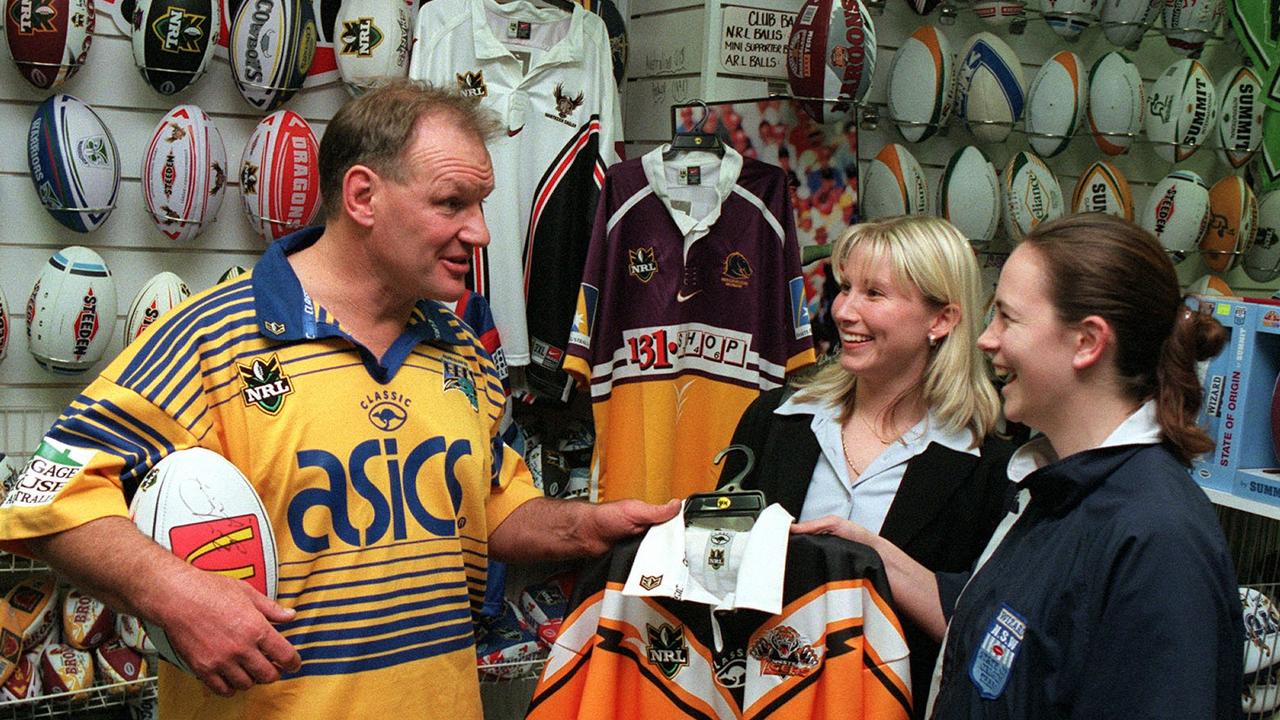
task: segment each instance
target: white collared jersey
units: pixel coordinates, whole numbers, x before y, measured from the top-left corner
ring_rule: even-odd
[[[664,597],[624,596],[622,587],[638,561],[639,538],[628,541],[585,570],[575,589],[568,614],[533,697],[528,716],[531,720],[690,718],[717,720],[754,718],[799,719],[904,720],[910,716],[911,696],[907,651],[900,623],[889,605],[888,583],[880,557],[868,547],[830,536],[792,536],[786,550],[781,612],[776,615],[749,609],[713,613],[712,606]],[[640,569],[640,585],[651,589],[671,580],[661,574],[647,575]],[[752,557],[749,562],[782,562],[782,552],[773,557]],[[703,565],[715,566],[716,560],[710,556]]]
[[[762,392],[782,385],[787,375],[815,362],[799,254],[785,176],[777,167],[745,158],[728,147],[723,159],[702,153],[667,163],[660,147],[640,158],[619,163],[608,170],[578,300],[565,369],[590,388],[597,440],[592,463],[592,499],[603,501],[634,497],[657,503],[712,488],[716,481],[715,454],[729,444],[741,413]]]
[[[489,247],[475,251],[472,287],[489,299],[511,366],[530,365],[529,383],[559,377],[578,285],[590,237],[594,210],[605,168],[617,161],[622,128],[607,31],[601,18],[575,5],[571,14],[522,2],[499,3],[488,0],[434,0],[422,7],[417,21],[410,77],[461,91],[498,115],[507,131],[487,144],[494,165],[495,189],[484,204],[492,240]]]

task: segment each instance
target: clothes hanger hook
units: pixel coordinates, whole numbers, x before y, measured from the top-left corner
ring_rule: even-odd
[[[736,450],[743,452],[746,456],[744,468],[727,483],[722,489],[730,491],[734,491],[740,488],[742,483],[753,470],[755,460],[753,451],[749,446],[742,444],[732,444],[719,451],[713,459],[713,464],[719,466],[729,453]]]

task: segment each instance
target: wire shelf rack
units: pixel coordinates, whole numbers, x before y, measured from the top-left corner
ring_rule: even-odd
[[[45,695],[18,701],[0,702],[0,720],[20,720],[54,718],[81,718],[88,712],[123,706],[127,701],[155,699],[157,678],[149,677],[133,681],[97,686],[81,691]]]

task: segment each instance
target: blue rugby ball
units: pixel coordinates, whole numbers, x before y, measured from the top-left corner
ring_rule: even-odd
[[[54,94],[39,105],[30,124],[27,146],[30,176],[41,203],[59,223],[76,232],[87,233],[99,227],[106,219],[115,205],[120,176],[120,163],[115,143],[106,125],[88,105],[70,95]]]

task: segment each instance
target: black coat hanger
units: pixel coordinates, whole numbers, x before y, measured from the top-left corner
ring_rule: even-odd
[[[691,133],[681,133],[677,131],[673,136],[669,149],[663,154],[664,160],[672,160],[678,153],[698,150],[711,152],[722,158],[726,150],[718,134],[706,132],[705,127],[710,112],[706,103],[701,100],[694,100],[703,110],[703,114]]]
[[[715,491],[690,495],[685,502],[683,514],[685,525],[736,530],[749,530],[766,504],[764,493],[760,490],[742,490],[740,484],[754,468],[754,452],[747,445],[735,444],[722,449],[712,461],[718,466],[729,452],[739,450],[748,456],[743,470],[729,482]]]

